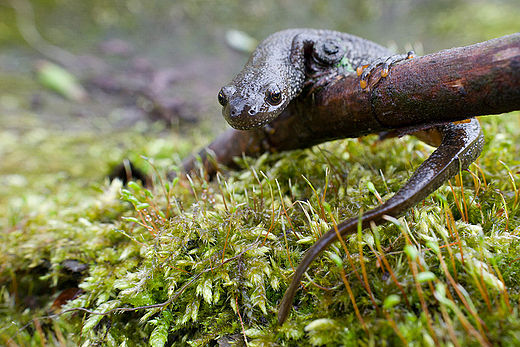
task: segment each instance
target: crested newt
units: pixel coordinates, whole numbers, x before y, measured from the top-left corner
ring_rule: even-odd
[[[460,119],[434,119],[441,116],[427,115],[433,119],[426,121],[424,115],[412,119],[393,116],[389,114],[365,113],[346,108],[345,94],[337,91],[342,85],[336,81],[356,74],[356,68],[362,66],[357,88],[366,89],[368,79],[377,66],[384,64],[380,78],[387,78],[389,65],[413,56],[411,52],[406,55],[398,56],[384,47],[372,42],[349,34],[326,30],[304,29],[290,29],[273,34],[260,43],[240,73],[218,93],[218,101],[223,107],[223,116],[232,127],[240,130],[232,130],[216,139],[209,147],[213,163],[205,151],[200,153],[209,175],[213,175],[218,168],[215,162],[233,165],[232,157],[241,155],[256,156],[267,151],[278,151],[309,147],[330,140],[396,130],[401,134],[418,131],[417,136],[438,148],[426,159],[398,192],[380,206],[364,213],[361,217],[362,228],[368,228],[372,222],[378,225],[385,222],[385,216],[398,217],[432,193],[449,179],[468,167],[481,153],[485,141],[479,123],[472,114]],[[342,222],[330,230],[308,249],[296,270],[280,306],[278,318],[279,324],[283,324],[288,316],[302,277],[312,261],[340,236],[344,237],[357,231],[359,218],[355,217]],[[186,170],[193,168],[195,158],[190,158],[183,163]],[[506,112],[506,108],[493,106],[488,114]],[[519,97],[517,92],[514,96],[516,105]],[[462,119],[470,120],[458,123]]]

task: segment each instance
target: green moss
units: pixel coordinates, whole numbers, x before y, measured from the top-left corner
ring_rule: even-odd
[[[36,181],[29,172],[9,173],[1,188],[6,195],[0,217],[5,231],[1,238],[1,338],[22,345],[39,344],[42,337],[55,342],[61,338],[71,345],[103,345],[202,346],[227,342],[242,345],[245,334],[250,346],[281,345],[400,345],[405,341],[419,345],[433,344],[474,346],[484,343],[512,346],[517,344],[520,318],[515,307],[520,295],[519,270],[519,147],[518,112],[507,115],[482,119],[487,141],[482,155],[459,180],[443,187],[396,222],[347,238],[348,256],[339,244],[334,244],[311,265],[296,298],[289,321],[282,327],[276,326],[277,307],[290,280],[293,269],[311,244],[335,222],[378,205],[378,194],[385,200],[396,191],[433,149],[410,137],[378,143],[376,137],[332,142],[311,149],[237,160],[245,168],[209,182],[194,176],[163,184],[165,170],[175,164],[165,154],[185,150],[186,143],[155,140],[134,133],[130,153],[120,150],[120,157],[139,153],[153,158],[160,175],[154,174],[155,188],[148,190],[135,183],[123,189],[119,183],[102,181],[102,172],[111,162],[102,156],[114,143],[92,144],[83,165],[97,164],[90,177],[56,173],[55,168]],[[77,310],[52,319],[40,318],[57,311],[50,306],[62,290],[76,284],[84,293],[64,306],[60,310],[81,307],[100,313],[115,310],[104,316]],[[43,139],[51,141],[53,150],[41,154],[35,161],[37,167],[68,151],[73,140],[46,134]],[[83,274],[67,279],[63,264],[71,258],[89,266]],[[350,294],[342,281],[343,270],[351,288]],[[353,298],[363,320],[355,315]],[[16,156],[30,149],[19,146]],[[365,275],[369,288],[359,281]],[[30,182],[22,189],[19,181]],[[74,157],[67,158],[74,168]]]

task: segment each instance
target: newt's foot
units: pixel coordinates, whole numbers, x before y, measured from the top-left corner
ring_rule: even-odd
[[[368,65],[364,65],[357,68],[357,72],[358,76],[361,76],[360,81],[360,85],[363,90],[367,87],[367,81],[370,75],[374,69],[380,65],[382,65],[381,76],[383,77],[387,77],[389,73],[389,69],[391,65],[402,60],[411,59],[415,57],[414,51],[410,51],[406,54],[396,54],[389,57],[385,57],[376,59],[375,61]]]

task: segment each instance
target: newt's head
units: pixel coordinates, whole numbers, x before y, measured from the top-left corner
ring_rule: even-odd
[[[257,47],[241,72],[233,79],[231,83],[223,87],[218,94],[218,101],[223,107],[223,115],[227,122],[233,127],[240,130],[246,130],[263,126],[274,120],[301,91],[304,79],[303,61],[295,61],[292,55],[292,42],[294,35],[288,31],[272,35],[266,39]]]
[[[283,89],[276,82],[268,82],[263,85],[254,84],[253,82],[247,86],[241,86],[232,83],[223,87],[218,94],[219,103],[223,106],[223,115],[227,122],[233,127],[240,130],[246,130],[263,126],[276,118],[285,108],[290,100],[285,89]]]

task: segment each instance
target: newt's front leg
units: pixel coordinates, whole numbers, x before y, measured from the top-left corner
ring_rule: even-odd
[[[437,127],[443,136],[441,144],[431,155],[415,172],[402,188],[392,197],[382,205],[362,215],[362,229],[368,228],[373,221],[377,226],[384,222],[383,215],[398,217],[437,189],[446,181],[468,167],[480,154],[484,143],[484,138],[478,121],[474,117],[470,122],[457,124],[451,123]],[[336,229],[331,229],[325,234],[308,250],[295,272],[292,281],[283,298],[278,315],[278,323],[283,324],[289,315],[290,309],[301,279],[311,262],[333,242],[337,239]],[[337,228],[340,235],[347,236],[357,231],[359,219],[355,217],[339,224]]]

